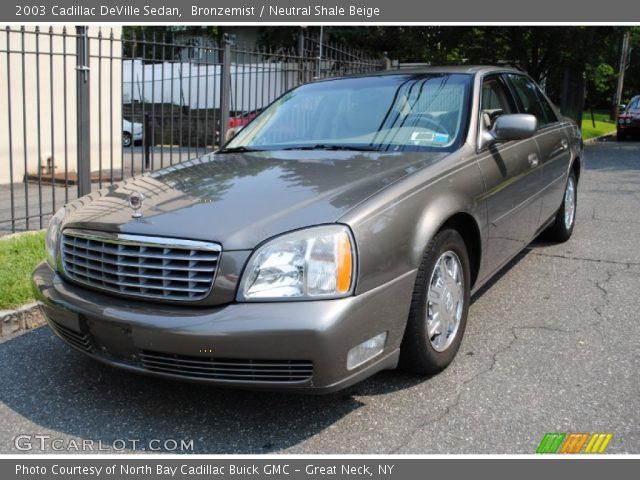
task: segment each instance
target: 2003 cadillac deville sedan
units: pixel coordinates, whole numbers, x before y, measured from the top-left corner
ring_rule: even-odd
[[[577,126],[559,115],[540,89],[520,71],[485,67],[457,67],[380,73],[319,81],[296,88],[275,101],[218,152],[114,185],[68,204],[53,217],[47,235],[48,259],[33,272],[35,289],[52,330],[71,346],[110,365],[169,378],[201,381],[224,385],[326,392],[343,388],[379,371],[399,366],[426,375],[443,370],[454,358],[464,333],[471,295],[541,232],[557,242],[567,240],[573,231],[583,143]]]

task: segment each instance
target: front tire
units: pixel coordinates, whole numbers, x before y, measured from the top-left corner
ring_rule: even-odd
[[[124,132],[122,137],[123,147],[128,147],[132,145],[132,136],[130,133],[126,132]]]
[[[545,233],[546,239],[555,242],[565,242],[571,237],[575,223],[575,219],[577,207],[577,180],[573,170],[568,177],[563,198],[563,203],[558,211],[554,222]]]
[[[451,363],[459,348],[466,325],[470,295],[470,267],[467,249],[464,241],[458,232],[452,229],[444,229],[437,234],[429,244],[418,271],[408,321],[401,347],[400,366],[405,370],[424,375],[433,375],[443,370]]]

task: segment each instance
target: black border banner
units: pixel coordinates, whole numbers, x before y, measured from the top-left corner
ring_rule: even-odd
[[[226,23],[258,23],[291,22],[305,23],[326,22],[358,23],[365,22],[469,22],[473,23],[506,22],[635,22],[640,23],[640,4],[623,0],[611,0],[607,2],[597,2],[593,0],[572,1],[542,0],[531,1],[495,0],[455,0],[446,2],[431,0],[417,2],[413,0],[261,0],[160,0],[16,0],[16,2],[0,2],[0,18],[2,22],[17,23],[52,22],[97,22],[172,23],[192,22],[221,24]]]
[[[441,478],[459,479],[466,478],[516,479],[573,478],[587,479],[618,478],[635,478],[639,467],[640,459],[613,459],[593,456],[576,458],[549,457],[512,459],[473,459],[452,457],[448,459],[413,459],[385,457],[379,459],[345,458],[328,459],[308,458],[240,458],[218,459],[198,458],[160,459],[156,458],[142,459],[71,459],[54,457],[43,459],[0,459],[0,477],[4,479],[99,479],[104,480],[137,479],[171,480],[194,479],[277,479],[300,480],[325,479],[366,479],[379,480]]]

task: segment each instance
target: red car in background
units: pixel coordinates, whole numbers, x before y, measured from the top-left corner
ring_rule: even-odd
[[[617,139],[620,141],[626,139],[629,134],[640,134],[640,95],[639,95],[632,98],[630,102],[620,114],[618,119],[617,130]]]
[[[255,111],[241,113],[242,114],[230,117],[229,124],[229,128],[234,128],[243,127],[252,121],[262,110],[253,110]]]
[[[228,133],[231,129],[235,129],[234,134],[239,130],[248,124],[254,119],[256,118],[259,113],[261,113],[262,109],[242,113],[238,115],[234,115],[229,118]],[[218,145],[221,145],[220,140],[220,120],[218,119],[216,126],[216,140]],[[229,134],[227,134],[226,139],[221,143],[224,143],[230,139]]]

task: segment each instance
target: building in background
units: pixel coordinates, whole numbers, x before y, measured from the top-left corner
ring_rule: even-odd
[[[0,70],[7,73],[0,76],[0,135],[0,184],[19,183],[24,181],[24,174],[49,177],[52,172],[62,175],[65,171],[72,177],[77,171],[77,117],[76,94],[77,86],[76,53],[77,39],[75,26],[58,26],[39,29],[33,26],[7,28],[0,36]],[[120,26],[103,33],[104,42],[91,41],[87,75],[91,75],[90,104],[91,111],[102,112],[91,124],[91,170],[97,170],[108,162],[120,165],[122,137],[122,69],[120,61],[109,61],[110,57],[121,58]],[[89,27],[89,34],[98,35],[98,27]]]

